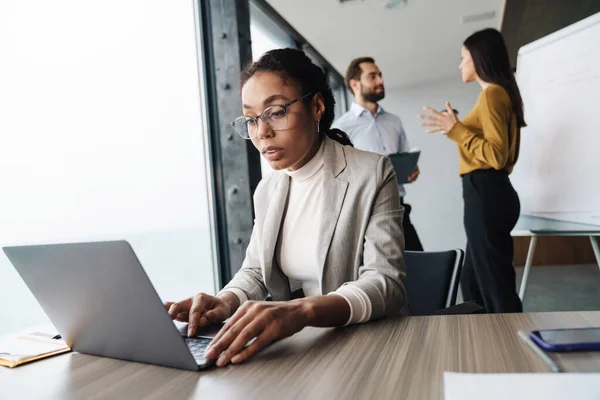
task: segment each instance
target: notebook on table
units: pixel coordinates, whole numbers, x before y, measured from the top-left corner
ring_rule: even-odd
[[[6,335],[0,337],[0,366],[12,368],[34,361],[71,351],[64,340],[62,340],[55,329],[52,325],[45,325],[43,326],[35,327],[22,331]]]

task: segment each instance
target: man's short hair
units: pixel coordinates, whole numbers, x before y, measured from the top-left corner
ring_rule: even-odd
[[[350,80],[360,80],[360,78],[362,71],[359,65],[364,62],[373,63],[374,65],[375,61],[372,57],[360,57],[351,61],[351,62],[347,69],[345,77],[345,83],[348,89],[353,93],[353,91],[350,85]]]

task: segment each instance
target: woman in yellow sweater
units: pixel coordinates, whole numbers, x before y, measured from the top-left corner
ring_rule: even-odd
[[[422,125],[431,127],[428,132],[441,132],[458,145],[460,173],[462,179],[464,204],[464,224],[468,242],[465,263],[461,277],[461,286],[465,300],[473,300],[482,305],[490,312],[522,312],[522,304],[516,292],[515,272],[513,266],[513,243],[510,233],[517,221],[520,211],[519,198],[512,186],[508,176],[512,171],[518,157],[520,140],[520,128],[525,127],[522,99],[511,69],[507,50],[500,32],[494,29],[487,29],[474,33],[465,40],[461,49],[461,62],[459,66],[464,82],[478,81],[482,91],[473,110],[460,122],[452,109],[450,103],[446,102],[447,112],[441,113],[429,107],[425,107],[429,114],[420,115]]]

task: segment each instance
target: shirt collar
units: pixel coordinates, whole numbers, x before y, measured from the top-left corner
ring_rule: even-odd
[[[357,118],[365,113],[370,113],[367,109],[355,102],[353,102],[351,106],[350,110]],[[378,104],[378,109],[377,107],[376,116],[385,112],[383,108]]]

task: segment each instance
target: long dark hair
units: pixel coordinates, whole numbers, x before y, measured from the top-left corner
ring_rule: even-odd
[[[505,89],[510,97],[513,110],[516,115],[518,128],[527,126],[524,119],[523,103],[522,98],[511,68],[507,49],[502,35],[497,29],[490,28],[476,32],[467,38],[463,44],[470,53],[474,63],[475,70],[479,78],[486,82],[497,84]]]
[[[313,63],[311,59],[303,52],[299,50],[291,48],[277,49],[266,52],[258,61],[249,64],[244,67],[241,73],[241,87],[255,74],[259,72],[271,72],[276,74],[285,80],[291,80],[300,86],[301,94],[314,93],[320,93],[324,99],[325,111],[319,123],[319,131],[323,132],[333,139],[345,145],[351,144],[346,134],[338,130],[330,130],[331,126],[334,120],[335,115],[334,111],[335,101],[332,91],[327,81],[327,76],[321,68]],[[314,97],[307,97],[304,101],[307,106]]]

